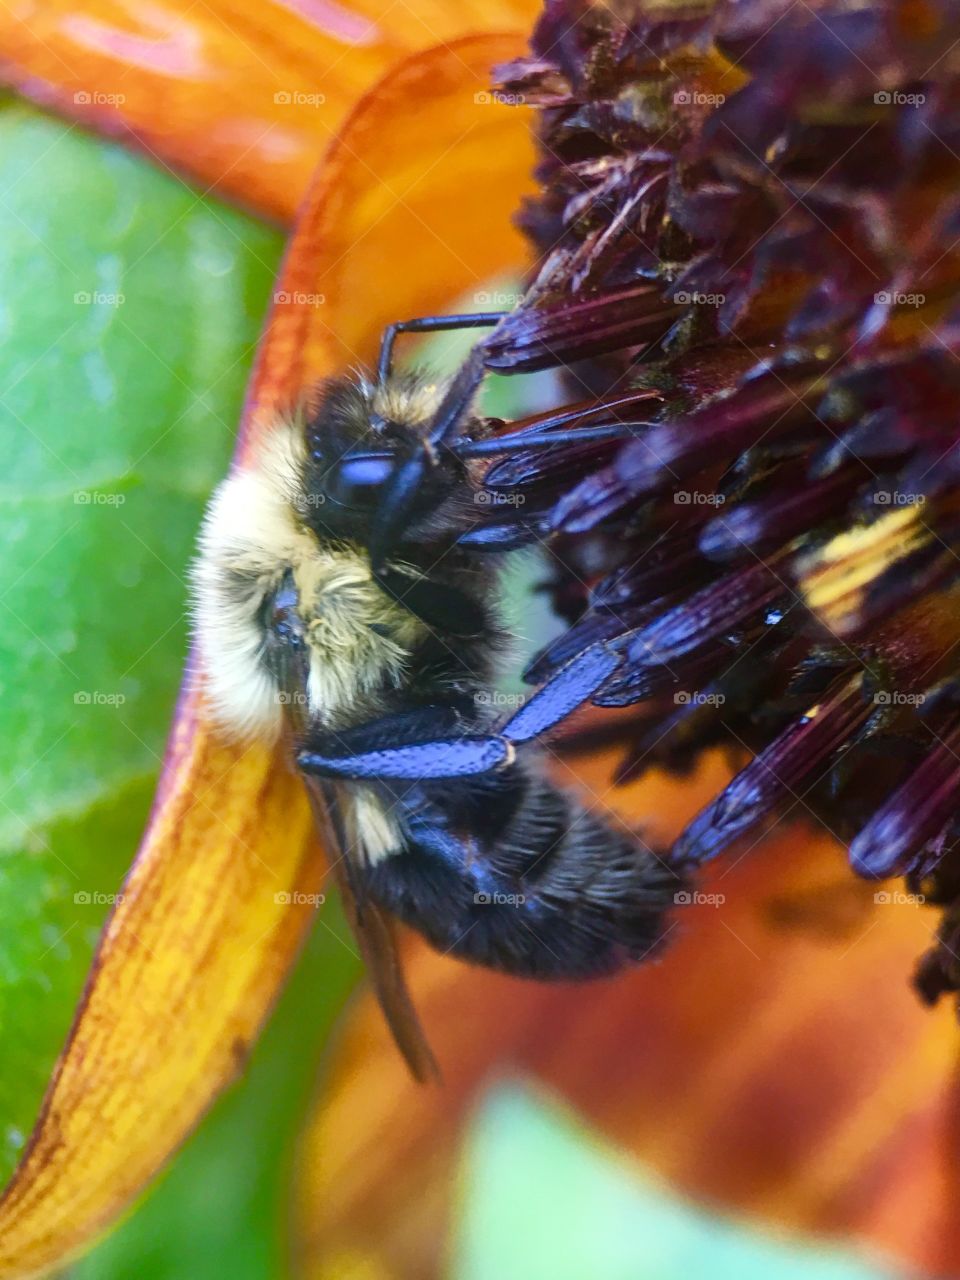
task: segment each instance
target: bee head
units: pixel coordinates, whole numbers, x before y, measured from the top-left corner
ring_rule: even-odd
[[[239,740],[276,739],[285,720],[295,728],[314,718],[335,718],[346,709],[357,709],[371,691],[397,680],[421,626],[410,612],[389,599],[376,584],[363,548],[344,537],[321,536],[312,526],[312,518],[328,504],[310,506],[311,491],[303,483],[310,464],[302,422],[279,420],[265,438],[254,466],[237,467],[216,490],[204,520],[192,574],[194,624],[206,701],[214,719],[227,735]]]
[[[373,518],[398,467],[425,447],[425,436],[444,387],[422,374],[395,374],[383,383],[337,378],[322,384],[316,402],[308,408],[305,430],[307,461],[303,487],[304,519],[319,536],[349,539],[365,545]],[[411,542],[425,541],[458,526],[453,514],[467,474],[464,466],[448,451],[433,460],[416,496],[407,534]]]

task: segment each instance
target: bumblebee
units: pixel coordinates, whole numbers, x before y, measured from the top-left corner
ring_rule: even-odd
[[[390,922],[398,918],[444,952],[515,975],[540,979],[578,979],[607,974],[650,955],[663,937],[665,914],[679,886],[677,875],[633,834],[616,828],[547,778],[536,742],[609,679],[621,656],[600,642],[575,655],[503,723],[495,715],[494,683],[507,638],[500,616],[498,576],[503,556],[473,537],[487,456],[576,437],[560,420],[498,437],[473,406],[484,372],[482,342],[448,383],[392,369],[392,350],[398,333],[496,323],[500,316],[478,315],[405,321],[387,328],[376,373],[329,379],[295,414],[274,424],[255,466],[235,470],[215,492],[203,524],[193,578],[195,629],[206,701],[221,731],[239,740],[285,738],[316,815],[333,839],[337,877],[377,992],[399,1046],[420,1079],[434,1067],[405,986]]]

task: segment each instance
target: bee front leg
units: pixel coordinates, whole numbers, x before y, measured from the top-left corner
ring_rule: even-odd
[[[369,546],[375,572],[379,572],[386,564],[416,511],[422,487],[429,482],[429,476],[443,450],[457,435],[475,397],[484,375],[484,352],[481,344],[474,348],[450,383],[437,408],[422,446],[400,465],[387,485],[381,503],[372,523]]]
[[[378,379],[382,383],[391,375],[394,345],[399,334],[416,334],[496,326],[507,312],[491,312],[422,317],[393,323],[387,326],[382,335],[380,353],[378,361]]]
[[[488,623],[487,614],[481,605],[463,592],[424,576],[416,577],[405,571],[386,565],[378,569],[374,567],[373,578],[385,592],[431,628],[452,636],[475,636],[482,633]]]

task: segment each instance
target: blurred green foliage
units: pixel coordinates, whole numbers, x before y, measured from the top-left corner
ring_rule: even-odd
[[[187,641],[185,573],[205,499],[226,467],[248,370],[282,245],[279,234],[208,200],[145,161],[25,107],[8,103],[0,116],[0,543],[0,739],[3,743],[0,785],[0,1172],[5,1178],[17,1157],[70,1024],[103,919],[132,858],[146,818],[180,679]]]
[[[704,1213],[646,1178],[551,1101],[520,1087],[504,1085],[492,1091],[477,1112],[463,1153],[462,1214],[453,1248],[455,1280],[809,1280],[891,1280],[894,1272],[877,1270],[853,1254],[786,1237],[781,1239],[758,1230]]]

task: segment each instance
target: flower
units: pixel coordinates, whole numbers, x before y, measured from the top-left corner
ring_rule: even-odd
[[[919,989],[927,1000],[959,987],[956,806],[960,795],[960,634],[957,630],[957,307],[960,156],[955,147],[958,16],[946,5],[920,25],[906,6],[866,8],[833,2],[789,9],[761,2],[673,16],[634,5],[551,4],[537,28],[531,55],[499,70],[505,91],[544,106],[540,131],[542,192],[523,215],[541,262],[527,299],[489,343],[489,366],[515,370],[562,357],[572,389],[619,401],[593,424],[646,418],[622,438],[543,449],[493,468],[485,484],[523,495],[525,524],[553,536],[556,596],[579,607],[572,630],[532,668],[541,680],[578,648],[602,637],[623,652],[623,664],[594,701],[603,707],[641,707],[619,772],[627,777],[655,764],[688,768],[707,745],[724,744],[751,760],[678,837],[672,856],[692,868],[757,835],[784,811],[808,811],[849,846],[853,870],[871,880],[905,874],[911,891],[947,905],[944,929],[920,968]]]
[[[950,627],[919,503],[861,520],[852,468],[872,465],[873,428],[892,432],[904,474],[949,432],[938,365],[896,366],[925,350],[924,326],[948,341],[950,328],[923,301],[876,314],[847,245],[873,270],[915,243],[859,195],[874,173],[923,197],[921,227],[935,227],[944,153],[902,170],[864,146],[863,74],[842,51],[876,66],[897,135],[920,57],[944,52],[954,36],[929,13],[914,46],[881,10],[819,6],[808,21],[770,6],[661,13],[562,0],[548,5],[529,58],[505,66],[500,101],[472,102],[487,65],[516,53],[509,40],[478,36],[397,64],[344,122],[300,213],[250,393],[241,450],[255,451],[273,408],[315,377],[370,353],[385,321],[441,307],[466,284],[522,257],[516,240],[490,235],[524,187],[526,121],[510,100],[542,109],[540,189],[523,216],[542,263],[524,305],[486,344],[489,366],[513,370],[566,362],[586,424],[648,423],[645,428],[497,463],[486,483],[531,500],[490,506],[523,537],[551,535],[555,599],[574,624],[530,673],[540,678],[589,634],[621,642],[625,664],[599,701],[614,705],[589,731],[632,740],[615,802],[697,866],[783,809],[781,783],[808,788],[811,768],[831,767],[831,787],[818,783],[807,801],[821,821],[869,830],[883,779],[859,760],[874,741],[899,744],[878,708],[889,706],[930,749],[922,703],[865,704],[860,693],[877,653],[901,684],[876,689],[926,697],[924,654]],[[856,1233],[932,1270],[957,1267],[949,1146],[954,1037],[897,982],[927,932],[921,915],[840,874],[834,841],[799,825],[746,861],[715,861],[678,917],[664,962],[590,991],[515,982],[411,948],[412,984],[447,1077],[441,1095],[413,1088],[369,1001],[351,1021],[304,1144],[298,1197],[303,1271],[423,1276],[436,1268],[464,1118],[492,1074],[517,1067],[535,1073],[686,1190],[811,1230]],[[0,1275],[54,1265],[113,1217],[158,1167],[241,1060],[290,964],[324,873],[296,782],[263,751],[241,755],[213,739],[190,692],[183,701],[153,822],[102,943],[84,1002],[26,1156],[0,1208]],[[130,131],[160,155],[280,216],[301,188],[258,140],[248,182],[225,177],[221,157],[242,168],[235,135],[174,117],[172,128],[138,91]],[[61,108],[63,74],[37,69],[58,29],[20,51],[7,78]],[[181,33],[150,50],[165,61],[130,83],[155,88],[178,57],[181,77],[211,70]],[[565,763],[579,785],[605,794],[616,759],[610,750],[582,749]],[[719,750],[733,745],[759,753],[717,804],[704,805],[730,781]],[[144,53],[88,17],[79,27],[85,47]],[[126,126],[123,103],[82,103],[99,128]],[[882,615],[911,609],[911,644],[892,643]],[[418,174],[398,211],[385,179],[402,182],[414,156]],[[930,525],[942,538],[950,511],[935,494]],[[605,417],[583,411],[596,395],[619,402]],[[943,775],[929,765],[925,796],[939,799]],[[926,982],[931,995],[949,976],[937,958]],[[206,119],[236,123],[237,109],[214,106]],[[333,312],[294,302],[323,292]],[[854,773],[834,766],[844,747]]]

